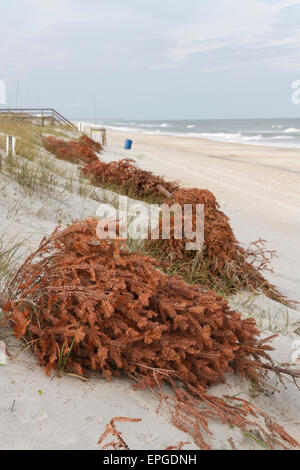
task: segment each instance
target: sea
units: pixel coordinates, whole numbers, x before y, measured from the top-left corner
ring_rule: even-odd
[[[88,120],[96,124],[103,125],[113,130],[125,131],[130,139],[130,132],[135,133],[162,135],[171,135],[183,137],[203,138],[215,141],[230,142],[268,146],[300,148],[300,118],[282,119],[223,119],[195,120],[191,119],[183,120],[124,120],[120,119],[112,120]]]

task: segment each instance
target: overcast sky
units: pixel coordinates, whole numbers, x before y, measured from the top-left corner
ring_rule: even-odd
[[[7,104],[11,107],[53,107],[73,118],[106,118],[147,119],[285,117],[300,117],[300,107],[291,103],[291,85],[294,80],[300,80],[300,0],[4,0],[0,2],[0,79],[5,80],[7,87]]]

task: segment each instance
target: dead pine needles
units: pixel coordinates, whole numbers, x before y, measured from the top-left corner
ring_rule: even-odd
[[[44,366],[47,374],[58,369],[60,363],[66,372],[84,375],[91,371],[101,372],[105,378],[129,376],[137,387],[154,389],[168,407],[174,425],[190,434],[200,448],[208,449],[209,421],[215,420],[235,426],[246,432],[255,425],[259,428],[270,446],[280,446],[283,440],[292,446],[299,444],[246,402],[238,406],[208,394],[208,387],[226,382],[226,373],[239,374],[258,383],[271,372],[277,373],[269,353],[272,349],[268,341],[259,341],[259,332],[253,319],[242,319],[240,314],[231,310],[224,299],[212,291],[205,290],[199,285],[187,285],[178,277],[167,277],[156,268],[157,261],[147,256],[127,251],[118,240],[112,242],[97,239],[96,233],[97,219],[76,222],[66,229],[57,229],[48,239],[43,239],[38,250],[29,257],[12,278],[7,290],[11,300],[4,304],[4,312],[17,337],[25,336],[30,343],[39,363]],[[168,385],[170,392],[167,398],[162,385]]]

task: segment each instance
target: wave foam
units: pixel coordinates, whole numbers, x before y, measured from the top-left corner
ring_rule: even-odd
[[[287,128],[289,129],[285,129],[284,132],[287,133],[299,133],[300,131],[300,129],[294,128]]]

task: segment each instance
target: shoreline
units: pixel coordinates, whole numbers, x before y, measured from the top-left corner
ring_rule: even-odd
[[[201,146],[201,150],[204,151],[208,149],[213,151],[220,156],[224,157],[224,152],[230,152],[231,156],[237,156],[237,152],[248,155],[253,154],[253,156],[262,156],[258,154],[264,152],[265,156],[274,157],[273,153],[280,154],[286,153],[291,157],[299,156],[300,152],[300,148],[296,147],[288,147],[258,144],[254,144],[238,142],[215,140],[207,138],[184,135],[146,133],[128,130],[116,130],[106,126],[107,133],[120,138],[124,135],[124,139],[133,136],[137,143],[144,143],[150,139],[152,140],[151,144],[154,145],[159,144],[159,141],[172,145],[176,144],[191,149]],[[91,126],[88,122],[86,126]],[[300,162],[299,164],[299,172],[300,170]]]
[[[203,141],[214,142],[269,148],[276,148],[296,150],[300,150],[300,118],[272,119],[245,119],[246,124],[243,127],[243,119],[228,120],[224,119],[200,120],[166,120],[166,122],[155,120],[117,122],[106,120],[92,122],[88,120],[74,120],[73,122],[77,124],[82,122],[88,126],[99,127],[104,127],[109,131],[137,135],[193,139]],[[233,124],[231,126],[227,125],[229,121]],[[188,122],[193,122],[194,124],[187,125]],[[272,126],[268,121],[273,122]],[[211,120],[211,125],[207,124]],[[276,120],[277,124],[273,124]]]
[[[107,131],[124,133],[125,134],[129,133],[135,135],[151,136],[164,137],[191,139],[199,141],[226,144],[235,144],[244,146],[255,147],[270,149],[277,149],[300,151],[300,145],[296,147],[292,145],[284,145],[268,143],[263,142],[259,144],[257,141],[253,142],[249,141],[241,142],[227,139],[223,140],[220,138],[214,138],[204,137],[199,134],[199,136],[191,134],[186,133],[150,132],[144,131],[132,128],[119,128],[112,126],[105,126],[105,124],[102,126],[105,127]],[[95,125],[96,128],[99,125]]]

